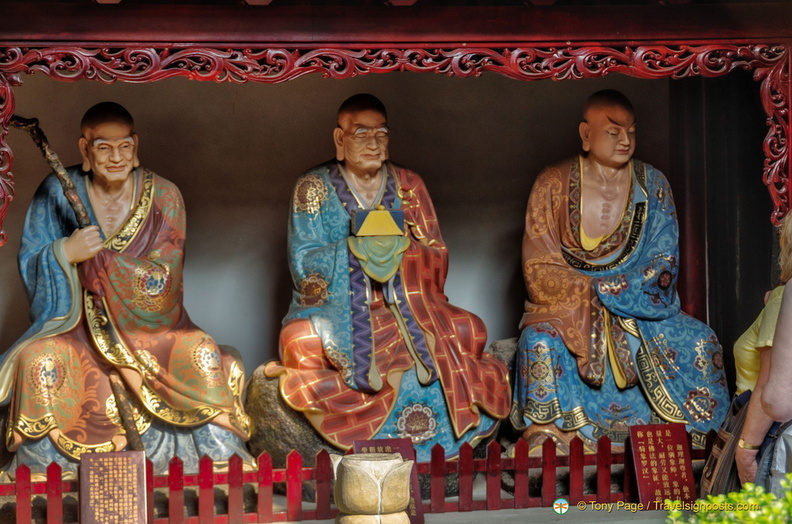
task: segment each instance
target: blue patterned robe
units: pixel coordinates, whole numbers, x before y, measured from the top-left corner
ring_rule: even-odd
[[[630,195],[620,225],[589,252],[581,247],[580,162],[576,159],[545,170],[536,181],[529,198],[523,247],[523,272],[529,295],[523,320],[515,369],[513,423],[517,428],[553,423],[564,431],[577,431],[586,440],[606,435],[614,441],[623,442],[631,425],[665,422],[687,423],[696,444],[703,445],[705,433],[720,426],[729,406],[721,345],[709,327],[681,311],[676,288],[678,276],[678,225],[670,188],[663,174],[651,166],[633,159]]]
[[[341,449],[349,449],[356,440],[411,438],[420,462],[429,460],[433,445],[442,444],[447,457],[454,457],[465,441],[474,446],[497,427],[496,421],[509,415],[511,394],[506,367],[492,355],[484,352],[487,330],[479,317],[449,303],[443,290],[448,269],[448,255],[429,194],[420,175],[386,162],[383,173],[385,182],[377,202],[387,209],[403,211],[406,234],[399,237],[407,244],[401,256],[389,253],[365,258],[367,264],[376,259],[394,264],[392,277],[377,281],[363,270],[363,263],[349,246],[351,214],[364,209],[348,187],[335,160],[312,169],[296,181],[289,230],[290,265],[294,282],[293,300],[281,332],[281,361],[267,364],[267,376],[280,376],[280,391],[289,406],[302,412],[326,441]]]

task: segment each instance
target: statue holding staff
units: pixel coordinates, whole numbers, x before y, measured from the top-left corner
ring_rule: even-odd
[[[249,420],[240,403],[245,377],[240,359],[220,349],[211,337],[192,323],[183,306],[182,274],[186,219],[182,197],[174,184],[139,166],[138,142],[131,115],[119,104],[104,102],[91,107],[82,118],[79,144],[83,163],[65,170],[91,222],[79,221],[55,174],[48,176],[37,191],[27,213],[19,256],[20,271],[30,303],[31,328],[4,355],[0,370],[0,397],[9,403],[7,446],[16,456],[3,470],[11,475],[18,465],[27,464],[34,475],[43,475],[51,461],[61,464],[67,477],[74,474],[81,453],[126,449],[136,431],[157,475],[165,473],[171,458],[178,452],[187,472],[197,472],[198,459],[205,454],[221,465],[234,453],[251,462],[244,443],[250,436]],[[125,429],[120,411],[127,402],[114,395],[111,377],[122,383],[133,407],[132,428]]]

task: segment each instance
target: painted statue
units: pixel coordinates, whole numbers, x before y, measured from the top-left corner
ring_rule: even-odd
[[[677,217],[669,184],[663,174],[652,166],[632,158],[635,147],[635,113],[629,100],[617,91],[607,90],[594,93],[587,101],[579,128],[583,152],[577,157],[543,170],[534,184],[528,201],[522,251],[523,273],[529,297],[523,318],[515,365],[513,423],[532,447],[550,436],[563,448],[577,434],[589,445],[605,434],[614,442],[624,442],[631,425],[669,422],[686,423],[696,445],[703,445],[707,431],[719,428],[729,405],[722,350],[714,333],[704,324],[682,312],[676,288],[679,270]]]
[[[186,472],[197,472],[199,457],[206,454],[221,465],[235,453],[247,461],[252,460],[244,445],[250,434],[249,420],[240,403],[245,377],[241,360],[220,349],[212,338],[193,324],[184,308],[182,272],[185,237],[185,208],[177,186],[138,165],[138,140],[131,115],[120,105],[106,101],[90,108],[82,119],[79,143],[83,164],[66,170],[90,216],[91,225],[81,229],[54,173],[39,186],[27,213],[19,256],[20,273],[30,302],[31,326],[16,344],[4,354],[0,372],[0,396],[8,403],[7,447],[16,454],[3,470],[11,475],[19,464],[27,464],[34,475],[43,475],[51,461],[61,464],[67,477],[75,473],[81,453],[125,450],[135,429],[157,474],[167,473],[168,462],[178,452]],[[111,373],[118,373],[129,395],[134,421],[125,432],[109,379]]]
[[[484,323],[473,314],[450,304],[444,293],[448,256],[430,196],[420,175],[388,161],[389,132],[385,106],[373,95],[361,94],[347,99],[338,110],[338,126],[333,133],[337,159],[318,166],[299,177],[293,195],[288,233],[289,260],[294,284],[293,298],[280,335],[280,362],[270,362],[265,369],[266,375],[279,378],[279,391],[287,405],[301,412],[325,441],[344,451],[358,439],[411,438],[420,461],[429,461],[431,447],[439,443],[452,458],[465,441],[474,446],[494,431],[500,420],[508,416],[512,397],[505,365],[483,349],[487,340]]]

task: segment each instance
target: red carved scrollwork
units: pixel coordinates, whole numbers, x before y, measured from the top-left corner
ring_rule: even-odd
[[[21,73],[42,73],[52,78],[65,81],[94,80],[109,83],[118,81],[135,83],[150,82],[178,76],[200,81],[281,83],[307,74],[317,73],[337,80],[363,74],[399,71],[428,72],[464,77],[493,72],[521,80],[593,78],[618,73],[641,78],[681,78],[691,76],[720,76],[736,69],[754,70],[756,80],[762,80],[760,96],[768,118],[769,131],[764,143],[765,154],[764,177],[774,203],[773,222],[788,211],[789,157],[789,60],[787,47],[780,45],[751,45],[709,44],[698,46],[671,46],[653,45],[629,47],[565,46],[536,48],[495,46],[474,48],[465,46],[443,49],[419,47],[358,49],[334,47],[288,49],[270,47],[229,49],[202,47],[116,47],[86,48],[66,45],[36,48],[9,47],[0,49],[0,154],[0,225],[13,194],[10,170],[12,153],[5,143],[5,125],[13,109],[10,79]]]
[[[8,124],[14,111],[14,99],[11,84],[18,84],[18,79],[13,75],[6,75],[0,74],[0,246],[4,245],[7,239],[6,234],[2,227],[9,206],[14,196],[13,176],[10,171],[13,156],[11,150],[6,141],[8,130]]]
[[[770,193],[774,208],[772,215],[772,220],[775,225],[790,210],[789,192],[790,175],[792,152],[789,147],[790,133],[789,106],[789,97],[792,93],[789,75],[790,61],[788,57],[778,62],[774,67],[768,69],[760,68],[755,70],[754,76],[757,80],[762,79],[761,90],[761,101],[768,117],[767,121],[770,128],[763,145],[765,154],[764,171],[764,182],[767,186]]]
[[[738,68],[745,69],[769,68],[784,59],[786,47],[765,45],[743,46],[722,44],[701,46],[645,46],[618,48],[591,46],[582,47],[512,48],[482,48],[460,47],[449,49],[407,48],[350,49],[344,48],[295,49],[269,48],[222,49],[197,47],[181,48],[102,48],[90,49],[68,46],[40,48],[0,48],[0,73],[41,72],[53,78],[68,81],[87,79],[109,82],[150,82],[181,75],[196,80],[215,81],[279,83],[312,73],[340,79],[362,74],[399,71],[430,72],[458,76],[477,76],[488,70],[521,80],[592,78],[617,73],[643,78],[702,76],[720,76]]]

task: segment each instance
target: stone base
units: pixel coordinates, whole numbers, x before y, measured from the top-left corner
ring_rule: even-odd
[[[315,466],[315,455],[322,449],[334,454],[344,454],[344,452],[328,444],[301,413],[288,406],[281,397],[278,386],[278,379],[267,377],[264,373],[264,363],[253,372],[248,381],[245,404],[245,410],[252,420],[253,434],[247,446],[255,457],[265,451],[272,457],[274,468],[285,468],[287,455],[293,450],[299,452],[306,466]],[[486,350],[511,369],[517,347],[517,338],[494,341]],[[445,486],[446,497],[458,496],[458,475],[446,475]],[[422,497],[427,500],[430,490],[430,481],[427,475],[419,475],[419,481]],[[483,458],[486,454],[486,447],[494,436],[480,443],[474,450],[474,457]],[[313,486],[305,483],[305,500],[313,500],[315,494]],[[501,428],[509,425],[506,423],[500,423]],[[494,435],[499,431],[496,427]]]
[[[406,512],[402,512],[377,515],[353,515],[340,513],[336,515],[335,524],[410,524],[410,519]]]
[[[490,353],[494,356],[506,366],[510,374],[512,373],[517,347],[518,339],[514,337],[507,339],[497,340],[491,343],[485,352]]]
[[[278,388],[278,379],[267,377],[264,373],[264,365],[260,365],[252,374],[248,383],[245,404],[245,409],[252,421],[253,433],[247,445],[255,457],[266,451],[272,458],[274,467],[283,469],[286,465],[286,458],[291,451],[295,450],[302,455],[304,466],[315,466],[315,454],[323,449],[339,455],[345,453],[329,445],[311,425],[301,413],[291,408],[283,401]]]
[[[285,468],[287,456],[292,450],[296,450],[303,458],[303,466],[314,467],[316,454],[323,449],[330,453],[342,455],[344,452],[329,445],[310,424],[302,414],[288,406],[283,400],[278,389],[278,379],[266,377],[263,363],[251,375],[247,386],[245,409],[252,421],[253,433],[247,447],[255,457],[266,451],[271,456],[274,468]],[[315,488],[311,482],[305,482],[303,488],[303,499],[312,502],[315,498]]]

